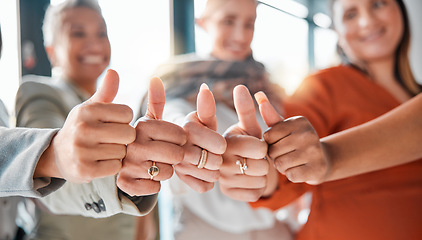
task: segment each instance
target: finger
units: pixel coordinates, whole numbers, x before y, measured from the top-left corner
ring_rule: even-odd
[[[261,92],[258,92],[254,95],[257,102],[258,103],[260,112],[263,119],[269,128],[270,127],[271,127],[277,123],[282,121],[285,119],[284,118],[280,116],[273,106],[272,106],[264,92],[260,91]]]
[[[183,161],[184,155],[184,149],[180,146],[171,143],[160,141],[150,141],[140,144],[135,142],[135,143],[128,145],[127,150],[127,158],[132,159],[145,159],[162,163],[172,164],[177,164]]]
[[[179,174],[188,175],[205,182],[216,182],[220,176],[220,172],[216,170],[212,170],[204,169],[205,168],[200,169],[195,166],[194,165],[181,163],[182,164],[175,165],[175,171]]]
[[[108,143],[113,144],[130,144],[135,140],[136,136],[136,130],[131,126],[127,124],[115,123],[103,123],[95,126],[84,131],[85,134],[82,136],[80,136],[92,144],[89,145],[96,145],[97,143],[108,144]]]
[[[114,99],[118,91],[119,83],[119,77],[116,71],[109,69],[106,73],[105,77],[101,86],[92,97],[88,100],[86,101],[91,103],[94,102],[111,103]]]
[[[120,175],[133,178],[136,179],[150,179],[151,177],[148,172],[151,167],[154,163],[151,161],[137,161],[136,159],[132,159],[129,163],[125,158],[123,162],[123,167],[121,171],[120,170]],[[159,169],[158,175],[154,176],[152,180],[157,181],[163,181],[168,179],[171,178],[174,172],[173,166],[168,164],[155,162],[155,166]]]
[[[202,149],[194,145],[186,146],[186,144],[184,148],[185,152],[183,163],[188,163],[197,167],[202,154]],[[215,154],[211,152],[207,152],[207,156],[206,161],[204,168],[211,170],[219,170],[223,162],[221,155]]]
[[[225,152],[227,144],[225,139],[219,134],[213,130],[203,126],[199,123],[190,121],[184,125],[184,128],[187,133],[189,137],[189,141],[193,144],[205,149],[210,152],[217,154],[222,154]]]
[[[197,97],[197,114],[199,119],[202,124],[215,131],[217,130],[216,109],[215,100],[212,93],[204,82],[201,86],[200,90]]]
[[[265,188],[266,186],[267,181],[266,176],[261,176],[253,177],[245,175],[238,175],[235,177],[229,177],[221,176],[219,180],[219,183],[226,186],[230,186],[234,188],[253,189],[258,189]]]
[[[81,149],[80,155],[85,157],[85,159],[88,159],[92,161],[105,160],[109,160],[122,159],[126,157],[126,146],[122,144],[100,144],[93,147],[89,146],[86,147]]]
[[[162,119],[162,116],[165,103],[165,93],[164,86],[160,78],[156,77],[155,77],[150,80],[148,94],[148,100],[147,111],[145,116],[150,119]]]
[[[273,144],[278,141],[290,135],[295,132],[303,133],[307,131],[310,133],[307,135],[302,135],[305,142],[308,137],[312,137],[312,135],[318,136],[312,126],[307,119],[301,116],[295,116],[297,117],[292,117],[285,120],[277,123],[268,129],[263,135],[265,141],[269,144]]]
[[[77,117],[79,117],[86,122],[96,122],[123,123],[128,124],[132,121],[133,115],[132,109],[126,105],[105,103],[93,102],[88,104],[86,103],[82,104],[79,108],[73,108],[76,112]]]
[[[295,142],[292,135],[289,135],[283,138],[279,141],[268,146],[268,155],[273,159],[274,159],[280,156],[287,154],[296,150],[298,146]]]
[[[269,164],[267,160],[263,159],[256,159],[244,158],[236,156],[233,156],[231,160],[229,161],[224,161],[223,164],[222,168],[220,170],[221,174],[228,175],[234,175],[232,174],[240,175],[244,175],[240,169],[241,165],[236,163],[242,163],[245,162],[248,169],[244,170],[245,174],[245,175],[252,176],[264,176],[268,174],[269,168]]]
[[[185,130],[179,126],[169,122],[156,120],[142,119],[137,123],[136,128],[136,138],[135,142],[142,143],[152,140],[161,141],[176,144],[181,146],[185,144],[187,140],[187,136]]]
[[[117,186],[124,192],[130,195],[131,196],[140,196],[151,195],[159,192],[161,187],[161,185],[159,181],[152,181],[148,179],[136,179],[124,176],[123,176],[119,175],[116,182]]]
[[[256,118],[256,114],[253,100],[250,94],[248,89],[243,85],[239,85],[234,88],[233,93],[234,103],[235,107],[239,120],[239,127],[243,130],[249,135],[259,138],[261,138],[261,129],[258,122]]]
[[[179,173],[176,170],[176,173],[179,179],[189,186],[194,190],[197,192],[202,193],[204,193],[211,190],[214,186],[214,183],[212,182],[207,182],[193,177],[188,175],[186,175]]]
[[[222,193],[226,195],[235,200],[246,202],[254,202],[258,200],[262,195],[264,191],[264,189],[246,189],[236,188],[232,188],[224,187],[226,186],[220,184],[220,188]]]
[[[265,157],[267,153],[267,149],[268,145],[263,141],[254,137],[246,135],[235,135],[230,137],[226,137],[228,147],[226,151],[228,153],[232,153],[239,156],[249,158],[257,159],[261,159]]]
[[[291,152],[286,154],[278,157],[274,159],[274,165],[280,173],[285,174],[287,170],[293,168],[304,165],[307,163],[307,159],[302,157],[301,158],[301,153],[298,151],[293,151]]]
[[[98,178],[100,178],[117,174],[121,169],[122,167],[121,159],[117,159],[113,160],[104,160],[96,161],[94,168],[93,166],[94,174],[91,179]]]

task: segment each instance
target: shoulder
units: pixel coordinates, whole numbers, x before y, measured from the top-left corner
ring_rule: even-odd
[[[357,70],[350,66],[340,65],[333,67],[319,70],[307,76],[303,81],[302,85],[315,87],[320,88],[318,87],[329,89],[334,89],[343,88],[351,84],[355,84],[357,81],[355,80],[364,76]]]
[[[22,81],[21,85],[19,87],[16,97],[16,104],[18,105],[21,103],[38,98],[45,98],[60,99],[61,93],[60,89],[52,84],[52,79],[47,77],[30,75],[32,76],[25,76]]]

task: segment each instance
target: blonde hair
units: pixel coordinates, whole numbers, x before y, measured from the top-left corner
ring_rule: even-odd
[[[51,5],[47,8],[44,19],[42,28],[43,32],[44,42],[44,46],[49,46],[53,45],[56,40],[57,35],[60,31],[61,26],[62,22],[62,15],[66,10],[75,8],[82,7],[88,8],[97,12],[102,16],[102,12],[97,0],[67,0],[61,4],[55,5]]]
[[[223,7],[229,0],[207,0],[207,2],[204,10],[201,16],[201,18],[207,18],[212,15],[215,11]],[[258,4],[257,0],[243,0],[246,1],[251,1],[255,3],[256,5]]]

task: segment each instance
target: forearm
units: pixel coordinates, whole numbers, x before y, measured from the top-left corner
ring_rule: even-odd
[[[422,101],[422,95],[418,95],[401,106],[382,116],[365,124],[359,126],[321,139],[323,145],[327,156],[332,165],[328,175],[325,181],[330,181],[368,172],[379,170],[407,163],[418,159],[422,157],[422,150],[419,143],[422,142]]]

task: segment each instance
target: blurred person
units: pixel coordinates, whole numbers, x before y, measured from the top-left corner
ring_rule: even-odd
[[[218,124],[212,127],[205,125],[221,135],[231,125],[237,121],[231,93],[233,88],[238,84],[245,84],[254,92],[262,90],[266,92],[274,102],[280,103],[283,96],[281,88],[270,82],[268,73],[263,65],[252,57],[251,43],[253,38],[257,4],[256,0],[208,0],[203,15],[197,20],[197,24],[209,34],[212,44],[210,56],[200,56],[193,54],[178,56],[157,68],[154,75],[161,77],[166,87],[166,94],[167,100],[163,118],[184,127],[188,135],[190,131],[189,126],[185,124],[185,116],[196,109],[200,111],[207,107],[202,107],[196,102],[198,90],[202,83],[207,83],[214,95],[216,103],[216,117]],[[175,171],[178,177],[170,179],[170,187],[174,197],[173,201],[175,213],[174,226],[175,231],[174,235],[175,239],[254,239],[282,237],[288,240],[290,236],[290,232],[284,224],[277,222],[273,213],[265,209],[253,210],[248,204],[228,198],[221,193],[218,187],[203,189],[197,186],[203,182],[192,175],[194,168],[198,172],[209,170],[214,168],[198,169],[201,150],[197,149],[193,156],[186,154],[184,155],[192,160],[185,160],[175,166]],[[141,113],[145,111],[146,106],[145,101],[141,106]],[[261,126],[266,127],[264,123],[261,119]],[[192,168],[191,174],[186,172]],[[200,142],[193,145],[200,146]]]
[[[242,176],[234,165],[239,156],[249,162],[249,157],[242,153],[252,146],[245,141],[233,144],[233,140],[242,136],[238,131],[241,125],[235,126],[226,133],[227,149],[221,171],[226,173],[220,181],[223,193],[235,199],[242,199],[252,202],[258,200],[264,190],[273,193],[251,205],[255,207],[265,207],[277,209],[306,191],[312,190],[313,196],[310,214],[304,228],[298,232],[296,239],[417,239],[422,236],[422,232],[418,224],[421,220],[422,210],[419,206],[422,199],[420,188],[422,181],[422,161],[407,158],[408,153],[403,153],[404,159],[394,161],[389,158],[384,167],[361,170],[345,179],[324,182],[327,157],[318,145],[313,145],[318,139],[365,123],[384,114],[409,100],[421,92],[421,88],[415,80],[410,68],[408,55],[410,38],[409,22],[403,0],[335,0],[332,4],[334,27],[339,37],[339,44],[345,63],[339,66],[323,70],[309,76],[292,96],[282,104],[286,117],[302,115],[306,118],[291,118],[283,121],[279,118],[270,118],[263,111],[270,128],[263,136],[269,146],[261,146],[257,151],[267,151],[277,170],[281,173],[278,183],[269,183],[261,187],[260,192],[246,187],[253,180],[253,176]],[[314,135],[306,126],[308,121],[317,130]],[[359,159],[358,165],[367,167],[365,163],[373,160]],[[242,117],[243,126],[250,124],[248,120]],[[300,182],[306,182],[310,184],[325,183],[313,186]],[[245,180],[241,183],[237,180],[240,176]],[[362,139],[362,144],[367,143],[367,139]],[[252,167],[248,165],[247,175]],[[244,90],[241,95],[249,95]],[[396,152],[393,156],[401,158]],[[389,149],[383,149],[387,155]],[[312,179],[308,176],[319,176]],[[309,132],[302,136],[303,131]],[[398,165],[390,162],[403,163]]]
[[[101,89],[90,99],[74,108],[69,115],[62,129],[39,129],[19,128],[11,129],[7,128],[9,120],[7,111],[0,100],[0,137],[3,141],[0,146],[1,172],[0,176],[1,182],[0,195],[2,203],[0,210],[0,239],[23,239],[25,234],[16,224],[17,207],[22,198],[17,196],[36,198],[45,197],[64,185],[65,180],[71,182],[88,182],[94,179],[116,174],[121,168],[121,161],[114,158],[124,158],[126,146],[135,140],[135,130],[128,124],[131,120],[131,111],[127,106],[112,104],[111,102],[117,92],[118,80],[113,74],[107,74]],[[116,149],[105,154],[100,151],[101,146],[97,144],[105,139],[110,139],[102,143],[103,146],[114,145]],[[73,132],[90,132],[93,137],[89,138],[73,134]],[[125,120],[118,120],[112,116],[116,114],[130,117]],[[114,127],[115,131],[111,131],[104,128],[105,125]],[[102,119],[108,115],[108,123],[103,123]],[[83,152],[91,157],[87,159],[79,153]],[[1,30],[0,32],[0,55],[2,46]],[[154,201],[144,208],[152,208]],[[123,209],[128,203],[121,203]],[[113,141],[120,138],[118,142]]]
[[[101,10],[96,0],[70,0],[55,6],[51,6],[47,9],[43,27],[45,47],[53,68],[53,77],[25,76],[17,94],[16,102],[17,126],[21,127],[52,128],[58,128],[62,127],[71,109],[91,97],[97,89],[97,79],[103,72],[109,64],[111,53],[106,24],[102,16]],[[79,214],[97,217],[109,216],[107,218],[97,219],[80,216],[62,215],[54,215],[50,213],[42,206],[36,208],[36,213],[30,212],[36,224],[32,231],[30,224],[26,227],[31,239],[61,238],[66,239],[91,239],[95,238],[112,239],[129,239],[134,237],[135,217],[118,213],[124,207],[118,197],[126,199],[128,207],[137,210],[134,203],[130,202],[116,186],[115,177],[111,177],[85,184],[67,184],[58,192],[46,199],[46,206],[54,209],[55,205],[64,206],[75,214]],[[138,210],[144,214],[155,204],[156,196],[153,195],[141,201],[150,201],[146,208]],[[128,108],[129,112],[114,116],[121,121],[126,118],[132,119],[132,112]],[[101,150],[104,154],[108,152],[117,150],[117,146],[102,146]],[[73,133],[86,138],[95,137],[82,131]],[[73,205],[60,200],[64,199],[77,199]],[[31,209],[31,201],[26,201],[28,209]],[[73,193],[70,189],[77,189],[77,193]],[[108,121],[112,115],[102,120]],[[112,141],[120,141],[118,137]],[[109,131],[114,131],[111,125]],[[63,194],[67,197],[60,198]],[[86,158],[92,157],[86,154]],[[117,159],[123,159],[124,155]]]

